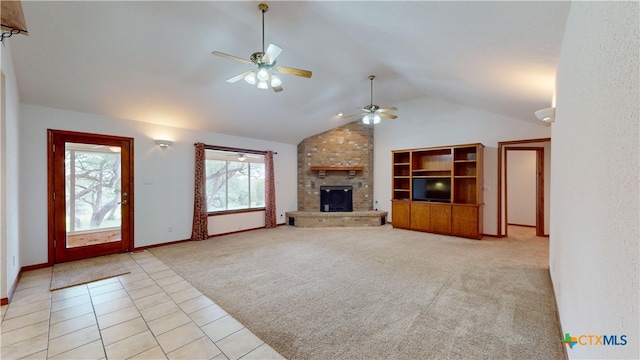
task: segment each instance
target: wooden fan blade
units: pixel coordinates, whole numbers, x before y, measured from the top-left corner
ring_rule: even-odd
[[[220,52],[216,51],[213,51],[212,54],[217,56],[233,60],[240,62],[244,64],[252,64],[252,62],[248,60],[235,56]]]
[[[279,55],[283,50],[283,49],[278,46],[274,44],[270,44],[267,49],[264,56],[263,55],[263,60],[267,62],[268,64],[272,64]]]
[[[380,112],[377,114],[381,117],[383,117],[391,119],[395,119],[398,117],[395,115],[382,112]]]
[[[281,73],[310,78],[312,77],[312,73],[311,71],[293,68],[281,66],[275,66],[272,68],[276,71]]]
[[[363,116],[363,114],[351,114],[349,115],[342,115],[341,118],[349,118],[357,116]]]
[[[283,91],[283,90],[282,86],[278,86],[276,87],[272,87],[273,91],[275,92],[279,92]]]
[[[227,82],[232,83],[236,82],[242,79],[254,70],[249,70],[242,73],[227,80]]]
[[[380,109],[377,111],[381,112],[385,112],[399,110],[395,107],[389,107],[387,108]]]

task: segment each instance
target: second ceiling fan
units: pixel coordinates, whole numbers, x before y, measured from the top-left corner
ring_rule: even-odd
[[[381,121],[381,117],[392,119],[396,119],[397,116],[387,112],[398,110],[396,107],[381,108],[377,105],[373,104],[373,80],[375,79],[375,75],[368,75],[371,83],[371,97],[370,104],[363,107],[362,110],[362,120],[364,124],[377,124]],[[346,117],[351,117],[356,115],[343,116]]]
[[[226,58],[250,65],[254,65],[254,69],[246,71],[227,80],[227,82],[233,83],[243,79],[247,82],[253,85],[257,83],[257,87],[261,89],[268,89],[270,85],[275,92],[283,91],[281,79],[274,73],[281,73],[309,78],[313,75],[311,71],[276,65],[276,59],[283,49],[274,44],[269,44],[265,52],[264,41],[264,15],[269,9],[266,4],[262,3],[257,6],[262,13],[262,51],[253,53],[248,60],[242,58],[217,51],[213,51],[212,54],[218,56]]]

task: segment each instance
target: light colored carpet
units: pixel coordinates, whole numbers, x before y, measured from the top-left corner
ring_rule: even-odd
[[[478,241],[397,229],[387,226],[371,228],[300,228],[285,226],[222,236],[203,241],[182,243],[148,250],[209,297],[285,357],[293,359],[563,359],[564,353],[548,272],[548,239],[532,237],[524,239],[487,239]]]
[[[128,253],[104,256],[62,263],[54,265],[50,289],[51,291],[113,277],[129,273],[128,267],[133,261]]]

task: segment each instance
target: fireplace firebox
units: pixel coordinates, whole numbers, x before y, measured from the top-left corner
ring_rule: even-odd
[[[353,212],[353,187],[351,186],[333,185],[335,186],[320,186],[320,212]]]

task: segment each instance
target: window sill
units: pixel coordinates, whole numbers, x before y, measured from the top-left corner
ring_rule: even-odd
[[[242,209],[232,210],[218,211],[214,212],[210,212],[209,211],[208,216],[212,216],[227,215],[232,214],[247,213],[252,212],[265,211],[264,207],[260,208]]]

